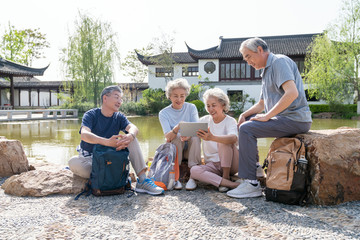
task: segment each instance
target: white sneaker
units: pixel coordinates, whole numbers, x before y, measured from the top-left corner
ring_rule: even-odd
[[[221,186],[218,188],[219,192],[227,192],[229,189],[230,188],[223,186]]]
[[[182,185],[180,181],[176,181],[175,186],[174,184],[174,189],[177,190],[182,190]]]
[[[239,186],[234,189],[227,192],[227,195],[231,197],[238,198],[245,198],[258,197],[262,196],[262,191],[260,187],[260,185],[258,182],[257,186],[254,186],[247,181],[243,181]]]
[[[187,189],[185,190],[191,191],[196,189],[197,185],[194,179],[190,178],[188,182],[187,181],[185,188]]]
[[[260,165],[258,167],[257,165],[256,176],[258,178],[265,178],[266,177],[263,169]]]

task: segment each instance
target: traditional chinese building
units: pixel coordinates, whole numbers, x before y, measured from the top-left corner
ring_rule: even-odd
[[[138,53],[138,59],[148,67],[148,82],[150,88],[159,88],[164,89],[169,79],[183,78],[187,79],[190,84],[196,84],[201,83],[206,86],[215,86],[221,88],[229,95],[237,93],[242,94],[248,94],[258,102],[261,85],[261,71],[253,68],[244,61],[239,49],[242,42],[249,38],[226,38],[220,37],[219,45],[203,50],[196,50],[187,45],[188,52],[180,52],[172,53],[171,57],[175,63],[173,68],[165,68],[157,64],[153,59],[159,56],[143,56]],[[301,73],[303,72],[305,56],[312,41],[317,34],[304,34],[300,35],[270,36],[260,38],[266,41],[271,52],[277,54],[283,54],[288,56],[295,61]]]
[[[0,58],[0,106],[9,106],[13,108],[22,107],[47,107],[61,105],[60,101],[57,94],[62,87],[62,81],[41,81],[33,76],[42,76],[48,67],[40,68],[33,68],[19,64]],[[7,77],[9,81],[5,79]]]

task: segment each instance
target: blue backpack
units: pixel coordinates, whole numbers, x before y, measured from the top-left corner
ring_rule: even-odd
[[[97,144],[93,149],[92,171],[90,177],[90,178],[84,191],[78,195],[75,199],[76,201],[82,193],[88,192],[87,196],[91,193],[96,196],[103,196],[110,195],[123,194],[126,189],[131,189],[131,183],[129,179],[129,152],[127,148],[119,151],[112,147],[109,147]]]

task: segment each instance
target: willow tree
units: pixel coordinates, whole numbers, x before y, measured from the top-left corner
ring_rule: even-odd
[[[119,54],[117,46],[116,35],[113,31],[110,24],[88,16],[79,13],[79,18],[75,23],[75,32],[69,36],[67,48],[64,48],[61,60],[64,64],[67,78],[74,81],[73,85],[74,89],[74,93],[72,101],[79,102],[93,102],[95,107],[99,104],[100,100],[99,98],[102,90],[105,86],[111,85],[113,81],[115,66],[119,59]]]
[[[305,60],[305,77],[306,81],[309,85],[309,92],[311,96],[316,96],[330,103],[336,103],[351,102],[354,97],[358,104],[357,114],[360,114],[360,83],[359,79],[360,57],[360,0],[348,0],[343,2],[342,9],[336,22],[330,25],[328,29],[323,34],[316,37],[309,48],[310,51]]]

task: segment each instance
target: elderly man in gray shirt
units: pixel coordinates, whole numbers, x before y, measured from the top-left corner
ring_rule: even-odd
[[[239,130],[239,169],[238,176],[243,179],[240,185],[236,188],[227,192],[227,196],[238,198],[245,198],[262,196],[260,185],[256,177],[257,167],[258,161],[257,138],[276,137],[283,137],[308,132],[312,124],[311,113],[306,100],[302,79],[298,70],[296,63],[286,56],[271,53],[265,41],[259,38],[252,38],[243,42],[240,47],[240,51],[245,61],[256,69],[263,69],[262,74],[262,85],[260,99],[256,104],[240,115],[238,122]]]

